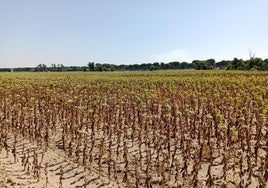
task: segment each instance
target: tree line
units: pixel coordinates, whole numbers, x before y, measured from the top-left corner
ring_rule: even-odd
[[[217,69],[230,70],[256,70],[263,71],[268,70],[268,59],[264,59],[264,60],[260,58],[250,57],[250,59],[246,60],[235,58],[232,60],[224,60],[217,63],[214,59],[200,60],[195,60],[190,63],[186,62],[173,61],[168,63],[160,62],[149,63],[137,64],[125,65],[127,64],[115,65],[115,64],[88,62],[86,66],[65,66],[62,64],[51,64],[51,67],[44,64],[40,64],[36,67],[11,68],[0,68],[0,72],[19,72],[21,71],[26,72],[30,71],[35,72],[50,72],[73,71],[100,71],[98,72],[105,71],[125,71],[148,70],[152,71],[157,70],[167,70],[184,69],[207,70]]]

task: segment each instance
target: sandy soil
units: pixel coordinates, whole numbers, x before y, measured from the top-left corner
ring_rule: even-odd
[[[24,168],[22,161],[23,156],[21,155],[16,156],[16,162],[12,153],[11,148],[8,154],[3,148],[0,154],[0,187],[16,187],[43,188],[41,187],[57,188],[62,186],[63,188],[76,187],[111,187],[115,187],[115,183],[114,185],[113,182],[109,182],[102,177],[98,177],[95,169],[93,167],[91,172],[85,171],[83,167],[79,166],[74,162],[70,159],[68,159],[61,149],[58,149],[55,142],[52,142],[46,152],[42,147],[39,147],[35,144],[25,140],[20,140],[18,148],[18,155],[21,151],[24,143],[24,150],[29,150],[30,157],[29,158],[29,163],[33,164],[34,149],[37,154],[40,166],[39,175],[39,179],[34,171],[33,166],[34,165],[29,165],[29,171],[27,172],[28,167]],[[12,134],[8,134],[8,141],[10,147],[13,143]],[[62,168],[62,185],[60,184],[61,170]],[[55,140],[52,137],[51,141]]]
[[[46,152],[43,146],[39,146],[35,143],[22,138],[18,139],[17,153],[16,160],[12,152],[13,134],[10,133],[7,135],[8,139],[9,150],[8,154],[3,147],[0,153],[0,187],[19,187],[40,188],[45,187],[54,188],[90,187],[94,188],[107,187],[118,187],[117,182],[109,182],[107,176],[104,172],[103,176],[99,177],[98,172],[97,165],[92,165],[91,171],[85,170],[82,166],[78,166],[76,162],[66,156],[62,149],[58,145],[57,140],[59,140],[56,135],[50,139],[50,143]],[[224,184],[221,171],[222,167],[221,158],[219,154],[214,154],[219,156],[214,160],[212,170],[215,186],[212,187],[220,187]],[[201,184],[205,185],[205,181],[208,167],[208,163],[202,163],[201,167],[198,173],[199,180],[203,181]],[[23,158],[22,153],[21,155],[23,149],[29,152],[29,162],[31,165],[24,167],[22,162]],[[35,172],[32,164],[34,163],[34,150],[37,155],[38,164],[40,164],[39,177]],[[191,187],[192,183],[192,175],[189,174],[185,179],[187,181],[184,186]],[[258,182],[256,178],[253,178],[250,187],[258,187]],[[237,178],[228,170],[227,176],[229,180]],[[165,184],[164,187],[181,187],[181,182],[178,182],[178,185],[174,185]],[[159,177],[156,176],[152,177],[152,182],[159,182]],[[225,184],[229,187],[235,187],[230,180]],[[187,171],[191,172],[194,164],[190,163]],[[140,187],[145,187],[144,182],[141,182]],[[120,184],[120,186],[125,187],[125,184]],[[133,154],[135,148],[133,150],[129,152]],[[159,187],[156,183],[154,187]],[[135,185],[131,185],[131,187],[135,187]],[[174,183],[174,180],[170,181]]]

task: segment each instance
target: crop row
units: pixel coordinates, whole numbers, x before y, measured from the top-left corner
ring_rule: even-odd
[[[65,155],[87,171],[90,176],[91,171],[96,171],[100,177],[104,177],[119,186],[132,187],[185,187],[220,186],[224,187],[237,186],[266,186],[268,181],[268,81],[268,73],[255,73],[214,71],[210,72],[180,71],[165,72],[109,73],[105,74],[89,73],[75,73],[3,74],[0,80],[1,87],[0,94],[0,147],[7,152],[12,152],[14,158],[18,157],[16,146],[20,145],[16,140],[20,138],[33,142],[45,149],[53,146],[50,137],[56,138],[57,148],[64,151]],[[20,155],[23,164],[27,166],[25,159],[30,156],[29,151],[23,151]],[[11,132],[14,136],[12,145],[8,144],[6,135]],[[33,164],[38,170],[38,157],[33,154]],[[62,172],[58,177],[62,182]]]

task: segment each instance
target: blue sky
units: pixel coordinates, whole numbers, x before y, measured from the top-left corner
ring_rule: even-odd
[[[219,61],[225,59],[231,59],[235,57],[249,59],[249,50],[255,53],[257,57],[268,58],[268,26],[267,22],[268,16],[268,0],[262,0],[173,0],[137,0],[133,1],[123,0],[47,0],[43,1],[31,0],[0,0],[0,67],[15,67],[36,66],[41,63],[47,64],[49,66],[53,63],[66,65],[86,65],[88,61],[103,63],[123,64],[146,63],[155,62],[186,61],[190,62],[195,59],[204,59],[213,58]]]

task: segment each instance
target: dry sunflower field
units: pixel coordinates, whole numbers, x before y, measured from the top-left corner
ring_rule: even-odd
[[[212,187],[268,187],[268,72],[208,71],[164,71],[141,72],[73,73],[0,73],[0,187],[47,187],[51,188],[88,187]]]

